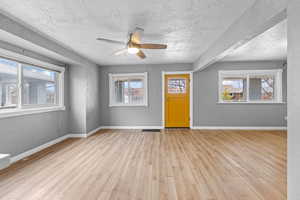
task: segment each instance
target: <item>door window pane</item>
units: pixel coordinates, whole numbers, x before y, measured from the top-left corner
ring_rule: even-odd
[[[247,78],[243,78],[233,77],[234,78],[227,77],[222,80],[222,100],[225,101],[245,101],[246,99]]]
[[[175,79],[168,79],[168,93],[173,94],[186,93],[186,79],[181,79],[177,78]]]
[[[15,107],[18,103],[18,91],[17,89],[18,77],[17,73],[18,69],[18,63],[13,61],[1,58],[0,59],[0,108],[4,108]]]
[[[274,99],[274,76],[270,75],[264,75],[266,76],[260,75],[256,75],[258,76],[250,76],[249,82],[250,80],[249,87],[249,96],[250,100],[263,101],[270,101]]]
[[[57,88],[58,72],[53,71],[33,66],[27,65],[23,65],[23,104],[36,104],[40,105],[47,104],[56,104],[57,92]]]

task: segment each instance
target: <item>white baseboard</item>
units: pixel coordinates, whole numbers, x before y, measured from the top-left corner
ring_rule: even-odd
[[[163,126],[103,126],[100,128],[105,129],[163,129]]]
[[[58,143],[63,141],[68,138],[69,138],[69,135],[65,135],[65,136],[60,137],[53,140],[44,144],[29,150],[22,153],[13,157],[11,157],[10,162],[11,163],[13,163],[25,158],[26,157],[27,157],[42,150],[51,146]]]
[[[24,152],[15,156],[10,158],[10,162],[11,164],[20,160],[24,159],[24,158],[29,156],[53,145],[63,141],[69,138],[86,138],[91,135],[102,129],[102,127],[99,127],[95,129],[86,134],[81,134],[71,133],[55,139],[39,146]]]
[[[87,136],[87,134],[71,133],[67,135],[70,137],[68,138],[86,138]]]
[[[236,126],[195,126],[190,129],[199,130],[287,130],[287,127],[276,127],[262,126],[256,127]]]
[[[88,137],[92,135],[98,131],[104,128],[100,126],[100,127],[97,128],[91,131],[86,134],[86,137]]]

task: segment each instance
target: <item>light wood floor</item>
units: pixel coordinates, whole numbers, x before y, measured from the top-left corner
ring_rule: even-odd
[[[12,166],[4,171],[0,172],[0,199],[7,200],[75,200],[79,199],[86,200],[113,200],[117,199],[124,200],[162,200],[166,199],[171,200],[232,200],[286,200],[286,131],[206,131],[175,129],[165,131],[161,133],[144,133],[132,130],[110,130],[102,131],[86,139],[69,139]]]

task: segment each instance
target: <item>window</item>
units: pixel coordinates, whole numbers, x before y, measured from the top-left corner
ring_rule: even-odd
[[[169,79],[168,80],[168,93],[171,94],[186,93],[186,79],[182,78],[171,78]]]
[[[224,77],[224,79],[222,81],[222,100],[225,101],[245,101],[246,99],[246,95],[247,79],[244,77],[237,77],[231,76],[233,77]]]
[[[49,70],[33,66],[27,65],[22,65],[23,67],[23,103],[25,105],[54,105],[58,103],[56,100],[57,100],[57,86],[56,88],[59,73],[54,71]]]
[[[63,77],[64,69],[62,68],[58,70],[57,69],[53,70],[49,68],[45,68],[23,63],[18,61],[11,60],[6,58],[0,58],[0,115],[4,113],[11,112],[20,112],[20,111],[32,108],[63,106]]]
[[[18,93],[17,87],[18,81],[18,63],[16,62],[0,58],[0,109],[9,108],[13,108],[17,106],[18,102],[18,97],[17,93]]]
[[[282,70],[250,70],[245,71],[241,70],[242,71],[219,71],[219,102],[224,103],[282,103]]]
[[[110,106],[147,106],[147,73],[145,72],[146,73],[126,74],[109,74],[110,99]]]

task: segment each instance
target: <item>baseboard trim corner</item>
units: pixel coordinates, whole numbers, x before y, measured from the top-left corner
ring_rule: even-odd
[[[101,126],[91,131],[86,134],[86,137],[88,137],[92,135],[102,129],[104,128]]]

